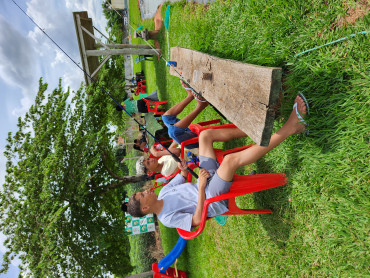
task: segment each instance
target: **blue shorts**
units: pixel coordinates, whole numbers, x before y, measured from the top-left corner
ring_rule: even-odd
[[[184,128],[175,126],[176,123],[180,121],[181,120],[176,117],[176,115],[163,115],[162,118],[163,122],[167,127],[169,136],[173,139],[179,144],[180,144],[184,141],[197,137],[197,134],[193,132],[188,128]],[[194,144],[187,145],[186,148],[190,149],[199,147],[198,143]]]

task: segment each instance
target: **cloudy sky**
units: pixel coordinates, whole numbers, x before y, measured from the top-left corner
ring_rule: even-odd
[[[83,74],[30,20],[11,0],[0,0],[0,100],[0,184],[4,183],[5,169],[5,160],[3,154],[8,133],[16,131],[17,118],[25,113],[33,103],[38,87],[38,82],[41,76],[44,82],[48,82],[50,91],[56,87],[60,77],[64,88],[70,87],[73,91],[78,89],[83,79]],[[93,19],[94,26],[104,33],[106,24],[102,11],[102,0],[14,0],[51,38],[59,44],[62,49],[76,61],[80,63],[80,58],[72,14],[75,11],[88,11],[89,17]],[[7,275],[0,275],[0,278],[6,277],[8,278],[17,277],[17,269],[13,266]],[[1,258],[5,250],[2,244],[4,238],[0,232],[0,254]]]

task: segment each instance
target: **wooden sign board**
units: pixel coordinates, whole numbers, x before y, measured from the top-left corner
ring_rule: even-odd
[[[275,68],[252,65],[232,60],[223,59],[192,50],[178,47],[173,47],[171,50],[171,61],[177,62],[177,67],[170,67],[170,74],[176,76],[181,76],[199,93],[210,103],[222,113],[229,121],[233,123],[246,133],[256,144],[263,146],[268,146],[272,132],[273,124],[281,86],[281,78],[282,72],[281,68]]]

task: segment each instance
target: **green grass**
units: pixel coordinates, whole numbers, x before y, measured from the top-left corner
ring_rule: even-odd
[[[245,173],[254,168],[259,173],[284,172],[290,178],[286,186],[239,198],[240,204],[251,208],[270,208],[275,212],[270,215],[240,216],[229,217],[226,225],[221,227],[213,220],[209,221],[205,230],[198,238],[189,241],[185,250],[179,259],[178,267],[188,272],[188,277],[369,277],[369,162],[369,138],[370,50],[369,35],[360,35],[346,41],[294,58],[295,54],[351,34],[370,29],[369,15],[357,20],[354,25],[337,26],[338,19],[357,4],[353,1],[264,1],[248,1],[236,0],[217,2],[207,7],[183,2],[171,5],[171,16],[169,36],[170,46],[179,46],[193,49],[221,57],[259,65],[284,67],[284,100],[280,115],[275,122],[274,131],[281,127],[291,110],[292,101],[298,92],[303,92],[311,104],[311,114],[308,119],[310,132],[308,136],[293,136],[256,163],[247,167]],[[144,62],[144,69],[150,78],[149,91],[158,88],[161,98],[169,100],[169,105],[174,105],[186,95],[177,78],[170,76],[164,61],[154,62]],[[161,226],[161,237],[166,255],[172,249],[178,238],[176,231]],[[209,106],[195,121],[200,121],[218,118],[217,114]],[[162,53],[167,54],[166,32],[163,28],[160,38]],[[223,144],[226,149],[242,145],[251,141],[239,140]],[[190,112],[194,107],[190,105],[180,117]],[[165,6],[162,10],[163,18]]]

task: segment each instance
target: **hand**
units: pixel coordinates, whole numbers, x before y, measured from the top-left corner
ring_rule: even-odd
[[[204,189],[207,184],[207,180],[210,176],[210,173],[205,169],[200,169],[199,174],[199,187],[203,189]]]
[[[200,168],[199,174],[199,178],[206,179],[210,177],[210,175],[209,171],[203,168],[201,170]]]
[[[150,149],[150,153],[155,156],[156,156],[156,152],[157,152],[155,145],[152,145]]]
[[[178,162],[178,168],[182,171],[187,171],[187,165],[185,160],[182,160],[180,164],[180,162]]]

